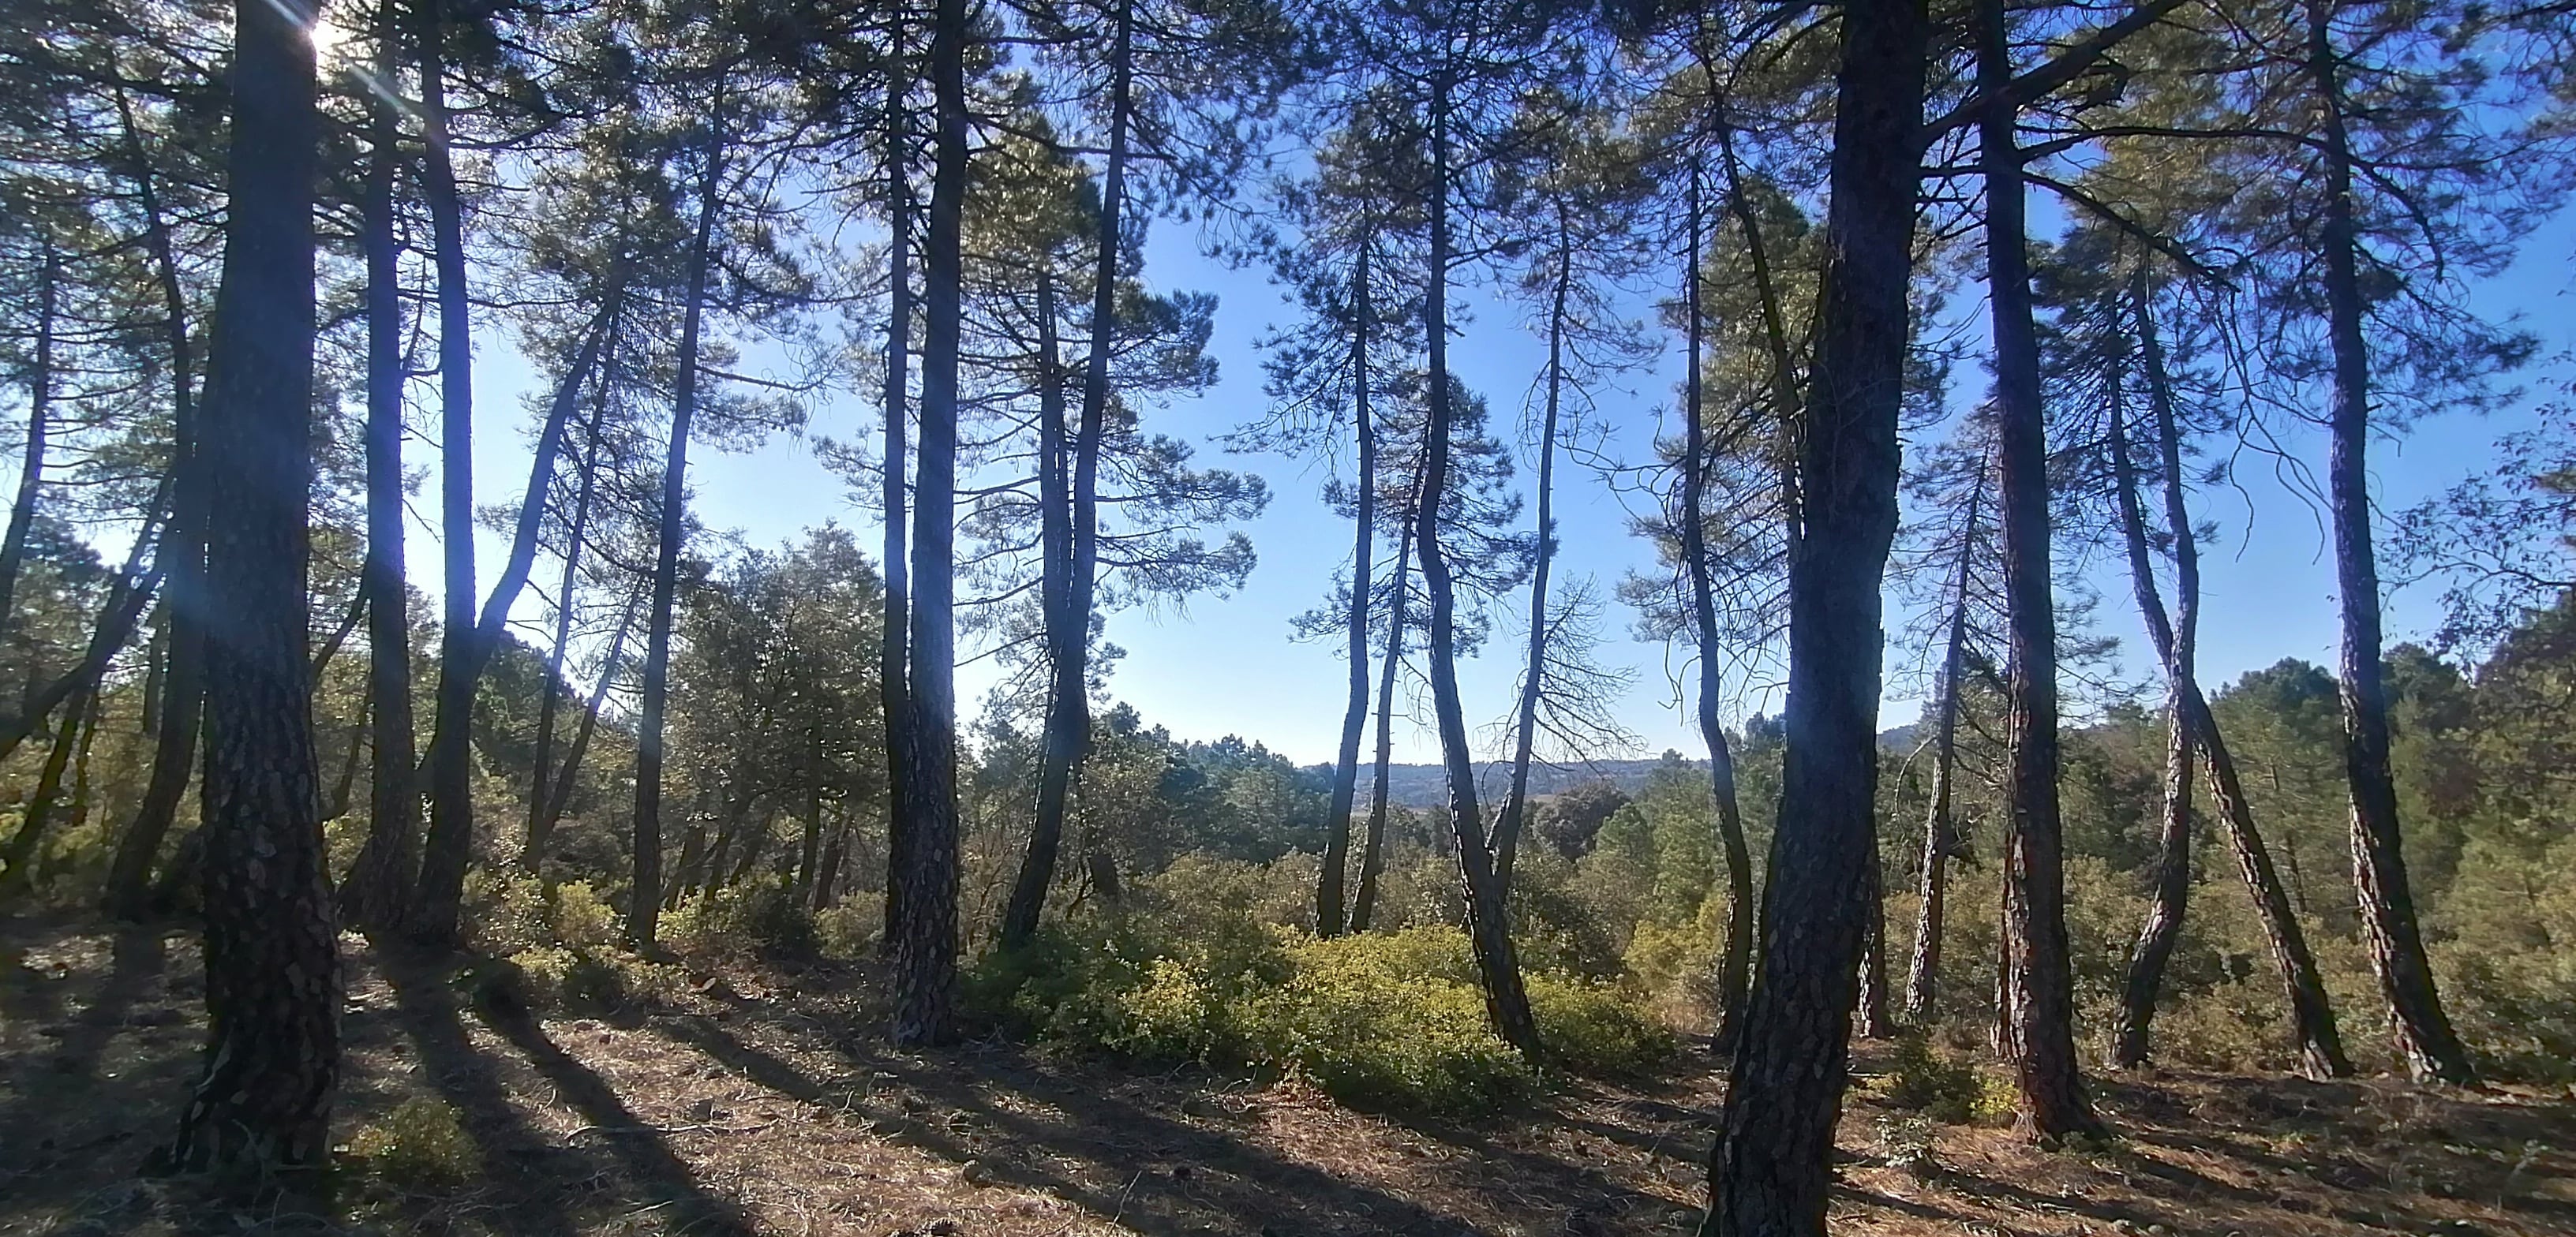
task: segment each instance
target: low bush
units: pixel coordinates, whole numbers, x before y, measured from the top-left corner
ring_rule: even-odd
[[[1931,1119],[1950,1124],[1992,1124],[2015,1114],[2018,1099],[2011,1083],[1967,1060],[1947,1056],[1919,1032],[1910,1032],[1897,1041],[1889,1071],[1876,1087],[1877,1098],[1891,1107],[1919,1111]]]
[[[699,957],[720,957],[752,950],[772,957],[803,958],[816,954],[819,940],[813,916],[797,902],[793,888],[782,877],[745,882],[687,895],[661,921],[661,938],[678,952]]]
[[[415,1098],[403,1101],[382,1118],[357,1130],[343,1150],[348,1158],[367,1173],[396,1186],[412,1189],[453,1187],[471,1181],[479,1170],[480,1151],[453,1106],[437,1099]]]
[[[1129,918],[1116,923],[1051,928],[1024,950],[987,955],[968,977],[969,1007],[1030,1037],[1152,1061],[1191,1061],[1274,1069],[1307,1079],[1335,1098],[1357,1105],[1434,1114],[1467,1114],[1528,1100],[1541,1081],[1527,1061],[1491,1031],[1465,935],[1452,927],[1426,927],[1321,940],[1241,915],[1200,915],[1185,938],[1156,935],[1167,923]],[[1605,1073],[1635,1072],[1670,1054],[1672,1037],[1614,986],[1561,972],[1533,971],[1526,978],[1542,1039],[1568,1068]]]

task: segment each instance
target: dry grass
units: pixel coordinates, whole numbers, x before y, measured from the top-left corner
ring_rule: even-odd
[[[136,1181],[131,1172],[173,1118],[197,1048],[197,961],[185,936],[17,927],[0,945],[0,1233],[191,1232],[977,1234],[1047,1237],[1121,1233],[1312,1237],[1329,1234],[1678,1235],[1692,1231],[1719,1082],[1693,1061],[1638,1087],[1569,1086],[1547,1109],[1466,1126],[1410,1125],[1345,1110],[1303,1089],[1201,1073],[1145,1074],[987,1041],[928,1055],[890,1051],[866,974],[847,968],[739,969],[668,1007],[610,1018],[550,1018],[469,1001],[440,973],[378,961],[353,942],[344,1127],[354,1129],[413,1096],[439,1097],[462,1113],[479,1149],[472,1185],[417,1194],[346,1173],[328,1203],[283,1204],[255,1216],[208,1210],[185,1183]],[[2093,1151],[2041,1152],[2000,1129],[1923,1126],[1859,1101],[1843,1126],[1836,1231],[1911,1235],[2136,1233],[2539,1237],[2576,1231],[2576,1103],[2531,1094],[2441,1094],[2383,1081],[2327,1084],[2170,1073],[2100,1083],[2099,1098],[2122,1138]]]

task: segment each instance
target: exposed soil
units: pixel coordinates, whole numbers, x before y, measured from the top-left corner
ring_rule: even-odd
[[[194,944],[184,932],[19,925],[0,930],[0,1234],[320,1232],[570,1234],[1260,1235],[1684,1235],[1696,1226],[1710,1126],[1723,1083],[1694,1059],[1633,1086],[1572,1085],[1543,1109],[1461,1126],[1412,1124],[1350,1112],[1291,1083],[1260,1085],[1198,1070],[1151,1074],[990,1041],[923,1055],[889,1050],[867,974],[849,967],[748,967],[713,976],[680,1007],[604,1018],[548,1017],[468,997],[444,972],[374,958],[353,940],[342,1127],[355,1130],[410,1096],[440,1096],[465,1114],[482,1166],[472,1185],[406,1192],[372,1177],[338,1181],[331,1204],[282,1202],[255,1216],[211,1207],[191,1182],[138,1179],[134,1171],[172,1122],[196,1061],[202,988]],[[1836,1231],[1911,1235],[2123,1233],[2542,1237],[2576,1232],[2576,1101],[2524,1092],[2438,1093],[2384,1080],[2342,1083],[2171,1073],[2099,1081],[2096,1095],[2121,1137],[2103,1149],[2044,1152],[1999,1129],[1934,1126],[1856,1098],[1842,1128]]]

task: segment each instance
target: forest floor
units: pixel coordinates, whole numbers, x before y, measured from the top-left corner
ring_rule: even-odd
[[[410,1096],[439,1096],[463,1114],[481,1170],[467,1185],[408,1191],[371,1177],[338,1185],[333,1203],[283,1203],[254,1215],[203,1207],[188,1182],[137,1179],[134,1170],[174,1121],[200,1045],[202,982],[193,938],[173,928],[121,932],[42,922],[0,927],[0,1234],[309,1233],[1075,1235],[1681,1235],[1695,1226],[1720,1079],[1687,1058],[1665,1076],[1623,1086],[1572,1084],[1541,1109],[1462,1125],[1425,1125],[1354,1113],[1290,1084],[1256,1085],[1197,1070],[1150,1074],[989,1041],[929,1054],[891,1051],[865,973],[847,967],[748,967],[713,976],[678,1006],[628,1016],[553,1018],[470,1001],[446,974],[354,953],[344,1026],[349,1052],[339,1125],[354,1131]],[[2461,1095],[2377,1080],[2330,1084],[2180,1072],[2100,1080],[2096,1093],[2119,1138],[2087,1152],[2042,1152],[2001,1129],[1926,1125],[1856,1097],[1843,1123],[1832,1224],[1837,1233],[1994,1236],[2128,1233],[2539,1237],[2576,1232],[2576,1100],[2513,1090]]]

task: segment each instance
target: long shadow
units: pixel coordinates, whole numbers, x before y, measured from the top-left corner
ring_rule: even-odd
[[[554,1147],[510,1100],[508,1090],[490,1058],[470,1042],[452,991],[435,969],[386,959],[379,972],[395,992],[400,1023],[441,1097],[464,1113],[471,1127],[484,1134],[477,1139],[484,1177],[502,1184],[512,1232],[571,1234],[578,1228],[566,1196],[566,1181],[592,1181],[605,1172],[583,1149]],[[570,1162],[578,1175],[549,1173],[542,1162],[559,1156]]]
[[[708,1193],[660,1135],[628,1108],[609,1084],[549,1039],[537,1021],[521,1008],[476,1007],[475,1016],[514,1047],[589,1123],[608,1133],[608,1146],[634,1185],[658,1195],[661,1203],[678,1208],[683,1233],[704,1229],[714,1234],[750,1236],[752,1228],[735,1204]]]
[[[1464,1220],[1271,1154],[1235,1138],[1181,1124],[1108,1094],[1073,1086],[1014,1060],[978,1067],[886,1056],[859,1044],[838,1041],[831,1046],[855,1073],[883,1073],[935,1103],[989,1126],[1014,1148],[1032,1148],[1101,1170],[1091,1181],[1041,1165],[1027,1155],[982,1165],[993,1180],[1050,1193],[1132,1230],[1167,1237],[1239,1233],[1266,1220],[1290,1232],[1355,1230],[1441,1236],[1480,1232]],[[704,1019],[666,1022],[658,1029],[768,1088],[801,1100],[818,1100],[828,1089],[803,1071]],[[980,1157],[964,1138],[932,1121],[896,1122],[889,1133],[896,1141],[961,1164]],[[967,1083],[980,1076],[1033,1101],[1082,1116],[1078,1121],[1044,1119],[996,1106]],[[1168,1172],[1148,1171],[1140,1156],[1170,1158],[1176,1165]],[[1659,1208],[1671,1209],[1666,1201],[1641,1194]],[[1123,1189],[1104,1184],[1124,1177]]]
[[[94,1172],[53,1172],[62,1165],[97,1160],[109,1144],[127,1141],[174,1107],[185,1079],[187,1051],[177,1048],[151,1056],[109,1079],[97,1074],[114,1040],[133,1029],[131,1011],[160,981],[169,959],[162,926],[124,928],[113,938],[111,967],[78,1014],[65,1019],[63,1005],[79,981],[39,979],[14,965],[0,983],[0,1008],[14,1024],[52,1031],[50,1051],[40,1047],[13,1060],[15,1101],[0,1111],[0,1147],[11,1147],[11,1193],[30,1198],[36,1192],[84,1189],[97,1182]],[[143,1158],[139,1146],[130,1153],[134,1164]]]

